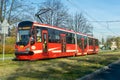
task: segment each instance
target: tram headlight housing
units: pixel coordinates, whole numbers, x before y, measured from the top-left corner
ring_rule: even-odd
[[[26,51],[30,51],[30,48],[26,48]]]
[[[37,48],[34,46],[32,46],[31,49],[34,50]]]

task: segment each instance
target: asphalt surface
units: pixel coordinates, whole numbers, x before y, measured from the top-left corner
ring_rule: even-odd
[[[94,72],[94,73],[87,75],[79,79],[76,80],[120,80],[120,60],[119,60],[115,62],[107,66],[106,66],[103,68]]]

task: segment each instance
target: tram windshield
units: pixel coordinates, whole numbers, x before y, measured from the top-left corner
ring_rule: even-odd
[[[33,24],[33,22],[27,21],[22,21],[24,22],[20,22],[18,25],[17,38],[17,42],[16,40],[17,43],[15,44],[20,45],[24,45],[24,46],[28,44],[30,39],[31,33],[31,28]]]
[[[17,44],[20,45],[27,45],[29,43],[29,39],[30,31],[28,30],[19,30],[17,34]]]

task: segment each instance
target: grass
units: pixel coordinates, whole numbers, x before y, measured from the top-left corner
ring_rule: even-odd
[[[15,57],[14,54],[4,54],[4,57]],[[0,54],[0,58],[3,58],[3,54]]]
[[[93,72],[98,69],[103,67],[119,59],[120,59],[120,53],[119,51],[115,51],[111,52],[110,51],[106,52],[100,52],[99,54],[91,55],[81,56],[77,57],[73,57],[61,58],[45,60],[33,61],[14,61],[10,60],[0,61],[0,79],[3,80],[74,80],[81,77]]]

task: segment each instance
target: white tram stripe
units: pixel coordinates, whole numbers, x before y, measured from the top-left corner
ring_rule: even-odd
[[[54,48],[51,48],[47,50],[50,51],[60,48],[58,47]]]
[[[92,49],[88,49],[88,51],[94,51],[95,50]],[[99,49],[95,49],[96,52],[97,51],[99,51]]]
[[[66,52],[75,52],[77,50],[66,50]]]
[[[77,53],[77,55],[82,55],[82,53]]]
[[[59,53],[62,51],[61,50],[56,50],[51,52],[56,53],[60,52]]]
[[[38,53],[42,53],[44,51],[40,50],[36,50],[32,51],[36,54]]]
[[[89,49],[88,51],[93,51],[93,49]]]

